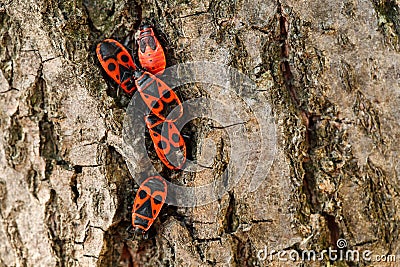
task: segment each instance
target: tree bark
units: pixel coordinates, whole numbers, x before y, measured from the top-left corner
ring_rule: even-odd
[[[399,262],[399,179],[400,97],[400,25],[399,2],[390,0],[347,1],[151,1],[103,0],[99,1],[5,0],[0,5],[0,123],[2,136],[0,140],[0,266],[352,266],[397,266]],[[247,190],[248,179],[242,180],[219,199],[206,205],[190,208],[166,206],[152,227],[147,240],[129,233],[130,211],[137,187],[127,166],[122,135],[124,118],[129,99],[103,76],[95,54],[96,44],[106,38],[115,38],[133,48],[132,36],[144,18],[152,18],[166,47],[168,65],[197,61],[209,61],[234,68],[254,81],[261,90],[248,92],[246,98],[272,107],[277,144],[272,167],[262,184],[253,193]],[[193,121],[185,131],[191,137],[187,144],[190,157],[200,159],[214,148],[214,158],[205,173],[175,173],[173,179],[181,185],[201,185],[222,175],[231,158],[245,151],[228,151],[234,141],[226,137],[228,129],[203,119]],[[319,252],[340,247],[345,251],[372,251],[372,259],[330,260],[326,254],[321,260],[289,259],[288,253],[311,251]],[[185,101],[204,95],[204,84],[178,88],[179,94]],[[397,262],[373,262],[377,255],[397,255]],[[258,125],[246,122],[247,131],[251,132]],[[348,242],[344,248],[339,241]]]

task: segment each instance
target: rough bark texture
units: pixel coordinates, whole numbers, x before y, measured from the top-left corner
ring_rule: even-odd
[[[399,2],[395,0],[297,1],[191,1],[65,0],[3,0],[0,4],[0,163],[0,266],[311,266],[396,266],[400,263],[377,263],[365,261],[311,261],[283,262],[276,258],[261,260],[256,255],[266,244],[269,250],[323,250],[335,246],[339,238],[347,239],[349,248],[361,251],[369,249],[375,254],[399,254],[399,189],[400,88],[400,27]],[[272,169],[261,186],[254,193],[244,193],[244,181],[216,202],[196,208],[165,207],[147,239],[133,238],[126,230],[130,223],[130,209],[137,186],[131,177],[122,154],[122,124],[128,99],[104,81],[93,49],[100,40],[110,37],[123,41],[134,33],[144,17],[152,17],[166,37],[168,65],[201,59],[228,65],[247,75],[265,90],[254,94],[254,98],[265,99],[272,107],[277,129],[277,151]],[[177,183],[202,184],[204,179],[219,175],[229,159],[225,150],[223,129],[216,130],[199,119],[188,130],[192,156],[200,158],[205,136],[214,140],[217,159],[208,175],[177,176]],[[188,100],[201,94],[201,88],[188,88],[180,90],[181,97]]]

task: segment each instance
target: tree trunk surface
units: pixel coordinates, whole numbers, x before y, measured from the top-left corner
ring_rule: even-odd
[[[400,4],[397,0],[293,1],[193,1],[65,0],[1,0],[0,5],[0,167],[0,266],[400,266],[399,220],[400,126]],[[252,177],[243,178],[215,201],[195,207],[165,206],[150,230],[148,240],[126,230],[131,223],[131,208],[138,186],[133,177],[141,171],[140,161],[131,163],[124,151],[123,129],[129,98],[105,77],[96,58],[95,47],[102,39],[113,38],[133,49],[135,32],[144,18],[151,18],[165,47],[168,66],[187,62],[208,61],[233,68],[253,81],[258,89],[244,88],[240,95],[244,102],[224,99],[234,109],[245,103],[253,103],[247,111],[271,107],[271,113],[263,113],[254,119],[272,122],[269,134],[264,136],[272,146],[253,147],[255,153],[246,166],[230,166],[229,161],[250,153],[230,135],[231,127],[203,118],[192,120],[185,129],[189,157],[209,166],[200,172],[167,172],[150,148],[148,153],[155,166],[166,178],[179,185],[194,186],[206,184],[222,176],[229,180],[233,174],[259,166],[264,170],[261,183],[253,190],[248,189]],[[182,100],[217,97],[225,93],[205,81],[175,88]],[[327,249],[360,253],[360,258],[335,260],[321,253]],[[251,119],[241,124],[249,138],[262,127]],[[306,251],[315,251],[320,259],[288,258]],[[274,155],[258,162],[257,154],[266,152]],[[372,251],[369,258],[361,258],[364,251]],[[378,261],[378,255],[386,256],[386,261]],[[390,261],[391,255],[397,256],[397,262]],[[214,108],[204,105],[211,114]]]

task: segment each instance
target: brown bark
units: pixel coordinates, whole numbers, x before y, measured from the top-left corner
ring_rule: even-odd
[[[7,0],[0,3],[0,122],[2,137],[0,141],[0,266],[294,266],[397,266],[399,262],[399,177],[400,99],[399,95],[400,67],[400,18],[398,1],[199,1],[146,1],[142,2],[109,0],[89,1]],[[244,96],[272,107],[276,127],[277,149],[271,170],[255,192],[247,192],[248,180],[244,180],[214,203],[192,208],[166,206],[152,228],[149,240],[133,237],[126,229],[130,223],[130,209],[137,186],[128,169],[123,151],[122,124],[129,99],[104,80],[93,49],[100,40],[110,37],[123,41],[133,34],[144,17],[154,18],[158,29],[165,34],[168,65],[193,61],[210,61],[234,67],[252,79],[262,90]],[[223,174],[232,154],[245,151],[228,151],[234,140],[227,140],[226,130],[199,118],[187,128],[191,156],[200,159],[210,149],[208,141],[214,141],[216,154],[211,170],[195,174],[178,173],[174,178],[176,182],[185,185],[201,185]],[[256,257],[260,249],[295,251],[335,249],[340,237],[348,242],[348,249],[360,251],[371,250],[373,255],[397,255],[397,262],[341,261],[281,261],[277,258],[261,260]],[[196,98],[205,92],[202,84],[177,89],[184,100]],[[250,120],[246,125],[248,132],[257,128]]]

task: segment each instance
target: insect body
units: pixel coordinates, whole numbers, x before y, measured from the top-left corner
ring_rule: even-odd
[[[157,155],[160,159],[169,169],[176,170],[181,169],[185,163],[186,159],[186,147],[185,142],[178,129],[174,123],[170,121],[163,121],[153,114],[148,114],[150,115],[145,116],[145,122],[148,129],[156,151]]]
[[[164,51],[160,43],[155,35],[152,27],[146,24],[140,26],[140,31],[138,39],[138,54],[139,60],[143,68],[150,72],[154,74],[162,74],[166,66],[166,61]]]
[[[131,55],[123,45],[116,41],[112,39],[106,39],[97,45],[96,52],[98,58],[103,68],[106,72],[126,93],[130,94],[136,89],[134,79],[132,78],[133,72],[137,69],[135,65]]]
[[[146,179],[140,186],[135,198],[133,207],[132,212],[132,224],[135,229],[140,231],[144,234],[151,226],[158,215],[162,207],[165,202],[167,194],[167,185],[163,178],[159,176],[151,176]]]
[[[180,118],[183,114],[183,107],[180,100],[174,91],[165,83],[160,79],[148,72],[144,71],[136,70],[134,74],[135,83],[141,96],[141,97],[152,113],[158,117],[163,120],[167,120],[173,122]],[[177,107],[177,111],[173,109]]]

